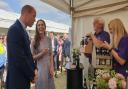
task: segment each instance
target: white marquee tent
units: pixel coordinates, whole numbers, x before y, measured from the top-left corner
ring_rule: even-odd
[[[20,15],[16,13],[11,12],[0,9],[0,33],[6,33],[9,27],[14,23],[16,19],[18,19]],[[69,26],[67,25],[54,22],[53,21],[45,20],[47,27],[47,31],[50,31],[64,33],[68,33],[69,29]],[[33,27],[29,28],[29,26],[27,29],[28,31],[33,32],[35,29],[35,25],[34,23]]]
[[[60,10],[68,14],[71,14],[72,20],[72,28],[73,46],[75,47],[79,47],[79,43],[82,36],[89,32],[93,31],[93,27],[92,22],[93,24],[93,19],[100,16],[100,17],[104,18],[105,22],[105,29],[108,30],[107,24],[108,24],[110,20],[116,18],[120,18],[124,24],[127,30],[128,28],[128,0],[41,0],[46,3],[47,3]],[[72,11],[72,15],[71,13]]]

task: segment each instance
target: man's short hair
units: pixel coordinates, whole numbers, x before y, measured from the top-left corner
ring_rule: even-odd
[[[52,31],[49,33],[54,35],[56,34]]]
[[[35,10],[34,7],[33,7],[30,5],[26,5],[22,7],[21,14],[23,14],[25,12],[31,13],[32,10]]]
[[[54,33],[52,30],[50,33]]]

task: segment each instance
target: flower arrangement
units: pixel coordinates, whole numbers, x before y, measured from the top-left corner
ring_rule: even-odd
[[[113,69],[112,71],[110,70],[97,69],[96,72],[96,81],[98,89],[126,89],[126,83],[125,78],[122,74],[116,73]]]

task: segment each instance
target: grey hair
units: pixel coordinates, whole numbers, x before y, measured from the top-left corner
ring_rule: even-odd
[[[105,21],[104,22],[103,18],[99,17],[96,17],[94,20],[94,22],[98,22],[104,25]]]

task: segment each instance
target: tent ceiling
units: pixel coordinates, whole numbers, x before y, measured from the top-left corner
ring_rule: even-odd
[[[70,0],[40,0],[42,1],[49,4],[58,9],[62,10],[64,12],[69,14],[70,12],[70,5],[68,1]]]
[[[73,17],[87,16],[90,15],[98,15],[106,13],[111,12],[118,10],[124,9],[128,7],[128,0],[75,0],[71,1],[73,2]],[[59,9],[64,12],[70,14],[70,0],[41,0],[44,2],[49,4],[58,9]]]

